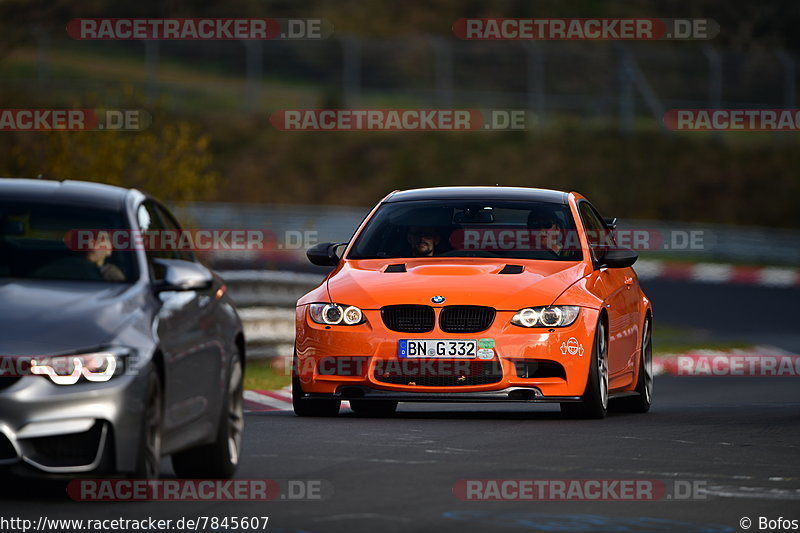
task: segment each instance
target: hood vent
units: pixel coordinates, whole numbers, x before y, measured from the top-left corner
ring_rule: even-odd
[[[517,265],[507,264],[498,274],[520,274],[524,271],[524,267],[521,265]]]
[[[406,268],[405,264],[400,263],[402,264],[392,264],[388,265],[384,271],[384,272],[388,273],[405,272],[407,271]]]

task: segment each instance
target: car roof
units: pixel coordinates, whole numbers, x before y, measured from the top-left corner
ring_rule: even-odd
[[[59,181],[42,179],[32,179],[0,178],[0,199],[14,201],[51,203],[119,210],[124,207],[126,198],[131,191],[130,189],[98,183],[70,180]]]
[[[520,201],[531,201],[567,204],[568,193],[554,190],[520,187],[459,186],[455,187],[441,187],[414,189],[392,192],[383,202],[398,202],[422,200],[497,200]]]

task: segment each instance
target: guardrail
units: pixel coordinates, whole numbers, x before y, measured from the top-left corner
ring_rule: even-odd
[[[244,270],[219,272],[225,281],[229,294],[238,307],[244,327],[248,358],[257,359],[262,358],[288,357],[292,354],[295,332],[295,305],[298,298],[320,284],[324,276],[319,275],[280,271],[265,271]]]
[[[294,308],[297,299],[321,283],[323,276],[314,274],[280,271],[232,270],[219,272],[225,281],[230,295],[240,308],[259,307],[275,307]]]

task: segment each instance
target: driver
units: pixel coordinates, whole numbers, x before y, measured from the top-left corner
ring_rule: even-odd
[[[33,275],[37,277],[70,280],[103,281],[125,281],[125,275],[115,264],[105,262],[112,254],[113,250],[108,232],[100,231],[90,241],[84,251],[80,255],[64,257],[48,265],[38,269]]]
[[[532,232],[531,240],[536,248],[542,250],[550,252],[560,257],[569,252],[565,249],[563,241],[564,233],[562,230],[560,222],[554,213],[542,210],[532,210],[529,214],[527,221],[527,227]]]
[[[425,227],[411,226],[407,235],[407,239],[412,249],[412,253],[414,257],[429,257],[434,256],[435,249],[438,245],[440,241],[440,237],[437,231],[431,227]]]

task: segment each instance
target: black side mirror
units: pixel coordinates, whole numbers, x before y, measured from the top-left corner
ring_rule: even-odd
[[[597,260],[598,267],[617,268],[624,268],[632,266],[638,258],[638,254],[634,251],[632,249],[620,247],[610,247],[608,248],[600,248],[600,253]]]
[[[159,291],[181,291],[204,290],[210,288],[213,283],[213,275],[207,268],[200,264],[188,261],[173,259],[165,259],[158,258],[153,260],[153,262],[163,268],[163,281],[158,282],[155,287]]]
[[[618,220],[616,217],[606,217],[608,218],[604,218],[604,221],[607,226],[611,231],[615,230],[617,226]]]
[[[341,258],[337,252],[337,248],[343,245],[345,243],[320,243],[308,249],[306,255],[311,263],[320,266],[335,266],[340,262]]]

